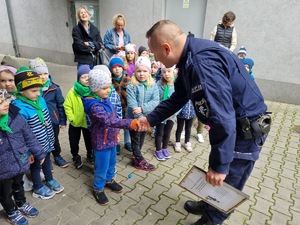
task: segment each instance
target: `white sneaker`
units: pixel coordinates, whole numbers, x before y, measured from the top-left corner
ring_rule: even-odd
[[[190,142],[188,142],[184,144],[184,147],[186,151],[190,153],[191,152],[193,151],[192,147]]]
[[[185,137],[185,131],[182,131],[181,134],[180,139],[184,139]]]
[[[180,153],[181,151],[181,146],[180,142],[176,142],[174,145],[174,148],[175,152]]]
[[[203,143],[204,143],[204,139],[202,134],[198,133],[200,134],[197,134],[197,136],[198,142]]]
[[[25,173],[23,176],[23,180],[24,184],[23,185],[24,191],[29,191],[33,190],[33,184],[27,177]]]

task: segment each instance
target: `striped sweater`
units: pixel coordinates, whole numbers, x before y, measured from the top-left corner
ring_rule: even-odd
[[[52,126],[51,120],[45,100],[41,97],[40,98],[39,96],[42,107],[42,111],[44,116],[44,120],[45,122],[43,123],[39,120],[36,109],[27,103],[17,99],[13,101],[13,104],[20,108],[20,113],[22,117],[26,120],[29,126],[37,138],[42,147],[43,152],[47,153],[52,151],[53,149],[54,151],[54,134]]]

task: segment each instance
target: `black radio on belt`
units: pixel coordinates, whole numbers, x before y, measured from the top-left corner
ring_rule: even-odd
[[[269,133],[271,126],[272,121],[271,116],[267,114],[268,115],[264,115],[255,120],[251,121],[246,117],[237,120],[237,134],[243,138],[244,140],[255,139],[263,136]]]

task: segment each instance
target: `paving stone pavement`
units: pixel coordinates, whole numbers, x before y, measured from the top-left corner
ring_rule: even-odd
[[[93,168],[85,162],[81,169],[76,170],[72,164],[67,131],[61,132],[60,137],[63,157],[70,163],[70,167],[63,169],[54,165],[54,176],[66,189],[49,200],[44,200],[33,198],[30,192],[26,192],[27,200],[41,211],[37,218],[28,218],[31,225],[76,225],[155,225],[167,225],[171,224],[186,225],[191,224],[196,221],[199,217],[186,212],[183,207],[186,200],[190,199],[199,200],[196,196],[179,187],[179,183],[192,165],[196,165],[206,170],[208,165],[207,161],[210,149],[207,131],[205,135],[205,143],[199,144],[195,137],[195,128],[193,128],[191,141],[195,151],[189,154],[183,150],[181,153],[175,153],[170,145],[169,149],[172,154],[172,158],[166,161],[158,162],[154,156],[154,139],[147,135],[143,149],[143,156],[157,167],[153,172],[140,171],[131,166],[130,161],[131,153],[122,148],[121,153],[118,157],[116,179],[124,188],[123,193],[119,194],[106,190],[109,201],[109,206],[101,206],[96,203],[92,194],[93,174]],[[292,130],[295,124],[300,124],[300,106],[274,102],[266,101],[270,111],[272,112],[273,124],[271,131],[253,171],[246,185],[244,192],[250,195],[250,199],[237,208],[234,214],[223,224],[231,225],[300,225],[300,176],[299,172],[300,154],[300,135]],[[75,67],[63,67],[49,63],[50,72],[57,75],[53,77],[56,82],[61,85],[64,95],[73,84],[76,78]],[[4,211],[0,211],[0,224],[6,224]],[[85,149],[82,140],[80,146],[80,154],[85,158]],[[174,133],[175,125],[171,139],[174,143],[175,137]],[[128,178],[128,174],[132,174],[132,178]]]

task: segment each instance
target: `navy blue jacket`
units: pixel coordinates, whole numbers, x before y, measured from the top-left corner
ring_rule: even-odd
[[[24,119],[19,113],[19,108],[11,104],[10,104],[8,125],[11,129],[13,133],[5,132],[0,129],[0,165],[1,163],[0,172],[0,180],[10,179],[20,174],[24,174],[29,168],[28,153],[35,155],[35,160],[41,160],[47,155],[42,151],[42,147],[33,133],[31,129],[28,125]]]
[[[43,92],[42,96],[45,100],[48,108],[52,123],[57,126],[62,125],[66,125],[66,116],[65,111],[63,106],[64,100],[64,96],[63,98],[62,92],[59,86],[51,81],[49,88],[49,89]]]
[[[179,70],[177,79],[175,83],[175,91],[169,99],[159,104],[154,111],[146,116],[151,126],[153,126],[176,112],[186,104],[190,98],[193,102],[196,114],[199,119],[202,123],[207,124],[211,127],[209,134],[211,147],[211,151],[209,159],[209,167],[220,173],[228,173],[230,163],[234,157],[252,160],[257,160],[260,148],[253,148],[253,140],[248,143],[240,145],[236,132],[236,119],[247,117],[252,118],[256,118],[260,115],[265,113],[267,109],[262,95],[256,84],[250,77],[240,60],[231,52],[213,41],[195,38],[187,38],[181,57],[177,65]],[[239,149],[235,148],[239,145]]]

